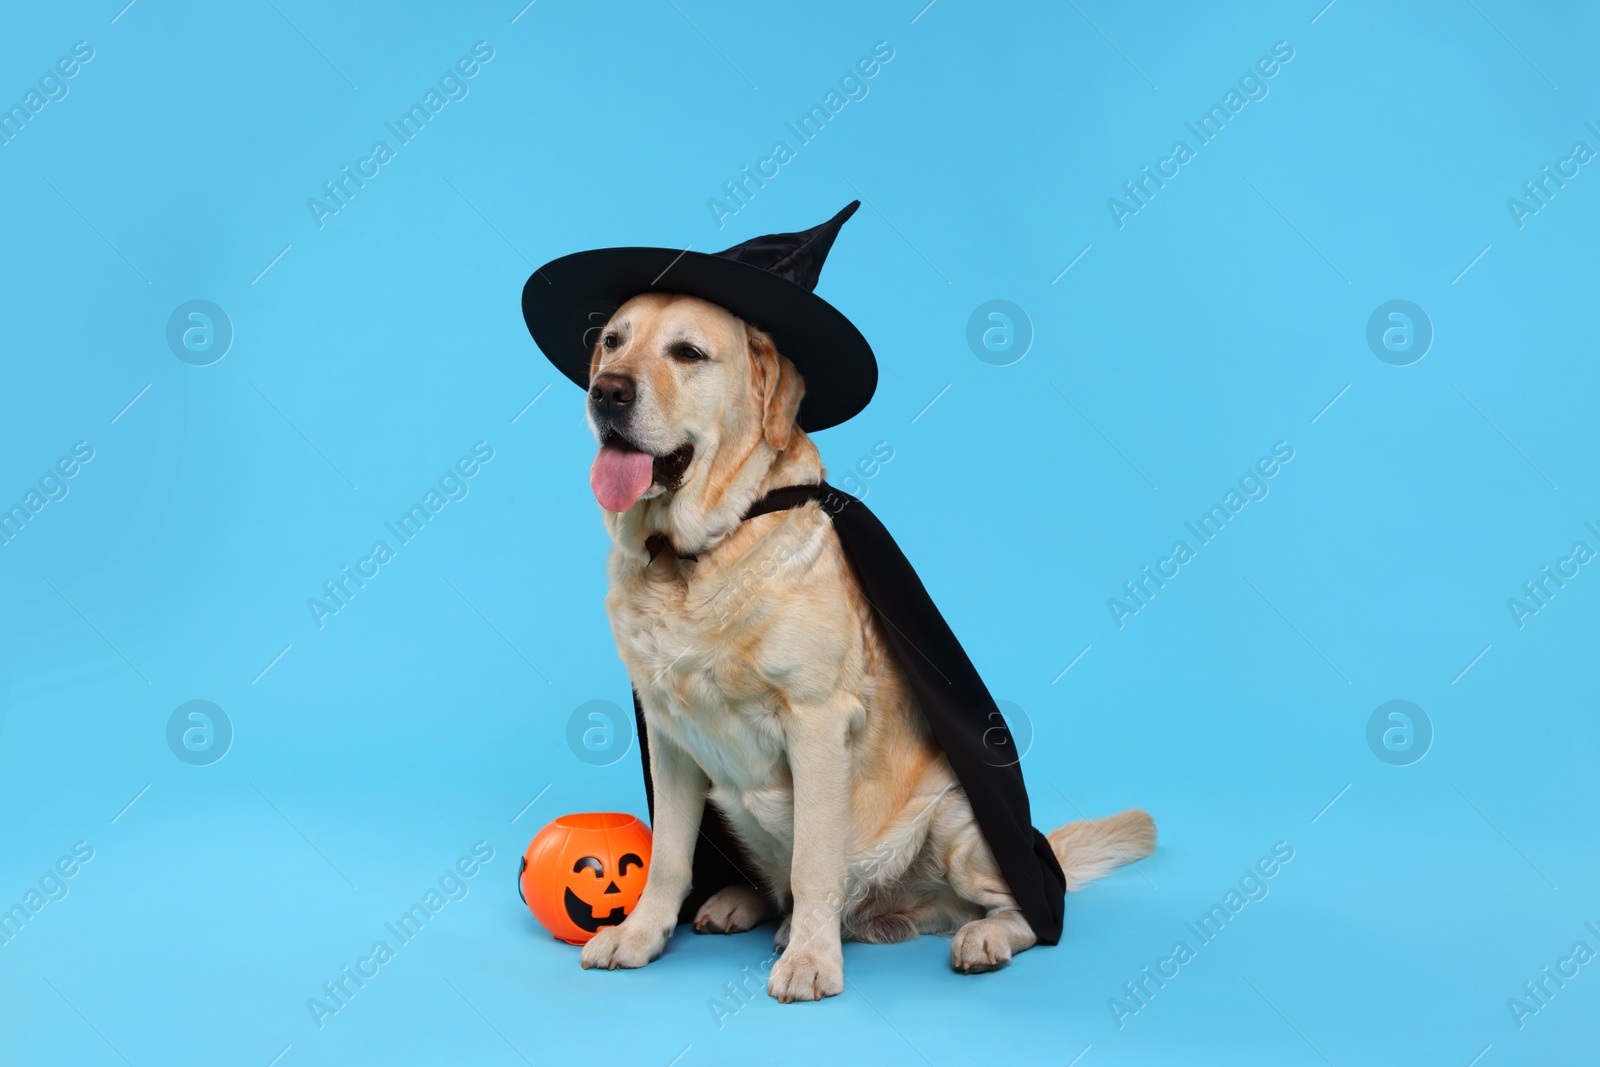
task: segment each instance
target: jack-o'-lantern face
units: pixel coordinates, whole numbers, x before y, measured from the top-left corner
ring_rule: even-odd
[[[619,925],[635,906],[646,884],[651,848],[650,831],[634,816],[614,813],[587,813],[560,817],[541,830],[530,845],[519,873],[519,891],[536,918],[558,939],[582,945],[603,927]]]
[[[564,891],[564,905],[567,915],[576,926],[592,934],[604,926],[621,924],[628,910],[620,902],[624,892],[619,882],[628,882],[630,871],[635,872],[641,884],[640,889],[627,895],[636,901],[642,888],[644,863],[637,853],[627,852],[617,859],[614,876],[608,876],[604,860],[595,856],[582,856],[575,863],[573,869],[574,878]],[[596,887],[603,884],[604,888],[596,894]],[[593,877],[582,877],[586,873]]]

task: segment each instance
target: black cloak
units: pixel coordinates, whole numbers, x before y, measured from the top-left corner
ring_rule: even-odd
[[[1056,945],[1062,932],[1066,879],[1046,837],[1032,826],[1029,801],[1011,735],[989,691],[910,564],[885,527],[860,500],[825,484],[775,489],[751,508],[745,519],[817,500],[829,515],[866,598],[886,624],[885,631],[933,733],[968,798],[979,827],[1014,898],[1041,944]],[[693,887],[680,912],[679,922],[690,922],[706,899],[728,885],[742,883],[764,888],[720,810],[708,800],[693,861]],[[645,719],[636,692],[634,702],[647,797],[653,822],[654,808]]]

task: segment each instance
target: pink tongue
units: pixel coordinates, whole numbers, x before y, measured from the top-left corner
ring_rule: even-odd
[[[653,457],[648,453],[609,442],[601,448],[591,468],[591,486],[599,503],[608,510],[619,513],[628,511],[653,482]]]

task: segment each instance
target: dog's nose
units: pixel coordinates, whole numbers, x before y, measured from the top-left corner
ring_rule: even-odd
[[[615,414],[632,404],[636,396],[635,381],[629,377],[614,373],[603,373],[595,378],[591,384],[589,391],[592,406],[599,413],[610,415]]]

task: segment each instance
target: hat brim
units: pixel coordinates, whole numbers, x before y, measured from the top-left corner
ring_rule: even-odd
[[[598,332],[623,302],[647,292],[687,294],[715,303],[770,334],[779,352],[790,359],[805,381],[805,393],[796,421],[808,433],[841,424],[865,408],[876,390],[878,372],[875,357],[864,336],[841,312],[811,291],[759,267],[705,253],[650,247],[622,247],[579,252],[550,261],[529,277],[521,298],[526,325],[540,350],[567,378],[586,390],[589,384],[589,365]]]

